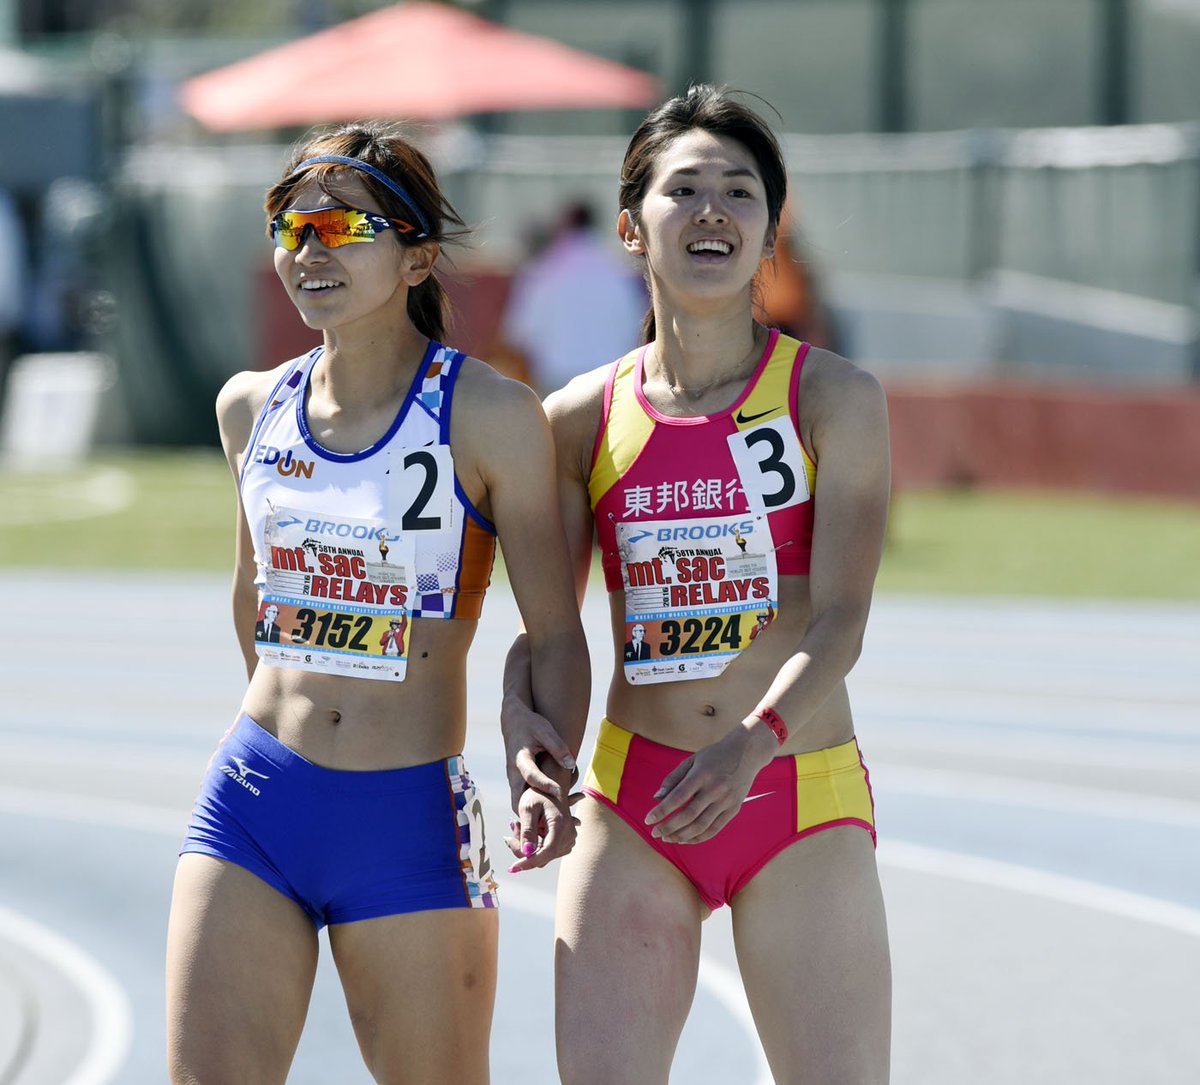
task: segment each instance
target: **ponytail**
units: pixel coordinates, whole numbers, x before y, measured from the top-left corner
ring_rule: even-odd
[[[431,272],[427,278],[416,286],[409,289],[407,297],[407,314],[412,323],[421,334],[433,340],[443,342],[451,313],[450,299],[443,285]]]
[[[646,344],[653,342],[656,337],[656,323],[653,305],[651,305],[648,310],[643,320],[641,333],[643,343]]]

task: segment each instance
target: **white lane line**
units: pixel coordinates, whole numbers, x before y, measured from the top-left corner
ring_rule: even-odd
[[[965,732],[962,724],[929,725],[927,719],[912,725],[907,718],[894,717],[887,719],[860,713],[860,718],[869,718],[869,726],[859,731],[859,739],[869,760],[873,749],[882,757],[889,750],[962,754],[1014,761],[1061,764],[1071,766],[1147,771],[1179,776],[1200,773],[1200,751],[1193,745],[1187,747],[1091,737],[1085,742],[1077,737],[1070,738],[1031,733],[986,734]]]
[[[892,725],[933,725],[959,730],[965,727],[1016,736],[1044,736],[1077,741],[1080,735],[1111,741],[1156,741],[1161,745],[1195,743],[1195,718],[1200,705],[1200,692],[1188,691],[1175,699],[1152,702],[1145,697],[1125,705],[1110,695],[1089,706],[1079,698],[1048,712],[1045,699],[1016,698],[990,691],[955,697],[931,686],[927,690],[907,697],[891,690],[860,692],[861,686],[852,690],[857,718]],[[52,640],[55,631],[46,630],[45,639]]]
[[[1200,691],[1194,679],[1175,676],[1169,689],[1160,685],[1147,693],[1145,677],[1140,675],[1123,684],[1104,674],[1081,677],[1073,688],[1062,683],[1044,688],[1031,684],[1028,675],[1023,675],[1021,688],[996,684],[985,679],[955,686],[954,679],[932,674],[927,680],[894,680],[876,675],[860,675],[854,682],[855,688],[873,692],[895,704],[913,703],[926,707],[936,703],[940,712],[946,712],[945,705],[967,705],[979,712],[981,698],[986,698],[986,710],[991,717],[998,717],[1001,711],[1007,711],[1009,720],[1027,720],[1032,712],[1063,727],[1059,715],[1046,712],[1064,705],[1074,715],[1090,713],[1092,717],[1084,726],[1095,729],[1116,724],[1106,724],[1105,717],[1122,710],[1130,717],[1145,720],[1153,713],[1173,709],[1187,710],[1196,704]],[[1107,678],[1109,687],[1100,686]]]
[[[132,1009],[126,994],[109,972],[79,946],[33,920],[4,906],[0,906],[0,936],[7,937],[24,950],[40,958],[70,981],[82,994],[91,1013],[92,1027],[83,1058],[62,1085],[109,1085],[123,1066],[132,1047],[133,1025]]]
[[[748,1033],[751,1048],[755,1054],[755,1076],[749,1085],[772,1085],[773,1081],[744,992],[742,981],[738,972],[701,953],[697,983]],[[514,884],[512,880],[501,881],[501,906],[510,905],[520,911],[553,921],[555,914],[555,897],[551,893],[525,885]]]
[[[114,827],[176,836],[182,842],[188,815],[179,809],[110,799],[90,798],[0,785],[0,813],[40,817],[95,825],[101,823]],[[701,955],[698,982],[748,1034],[751,1048],[756,1054],[756,1075],[751,1085],[771,1085],[772,1081],[738,974],[720,963]],[[501,889],[503,902],[521,911],[553,920],[555,899],[552,894],[506,880]],[[88,1080],[88,1085],[107,1085],[111,1078]],[[0,921],[0,938],[6,933]],[[70,1085],[86,1085],[73,1079]]]
[[[873,781],[885,795],[893,792],[929,797],[987,802],[1006,805],[1200,829],[1200,803],[1115,790],[1020,779],[996,774],[902,766],[873,758],[871,764]]]
[[[1113,888],[1099,883],[1051,873],[1019,865],[893,840],[879,842],[879,859],[881,863],[919,873],[950,878],[975,884],[1013,891],[1159,926],[1193,937],[1200,937],[1200,910],[1160,899]]]
[[[25,976],[19,974],[8,959],[0,954],[0,984],[7,987],[13,1002],[8,1008],[7,1032],[16,1039],[10,1040],[6,1059],[0,1063],[0,1084],[9,1085],[15,1082],[33,1049],[36,1032],[37,1010],[36,999]],[[4,1057],[4,1052],[0,1050],[0,1057]]]

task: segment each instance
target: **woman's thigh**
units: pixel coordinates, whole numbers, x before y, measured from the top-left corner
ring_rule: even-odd
[[[499,915],[495,908],[464,908],[415,912],[329,926],[330,942],[363,1058],[378,1081],[390,1085],[486,1085],[488,1078],[488,1048],[495,997]]]
[[[709,914],[689,881],[612,812],[589,797],[576,808],[581,823],[575,848],[562,862],[559,874],[556,927],[556,1026],[560,1075],[564,1085],[666,1085],[671,1061],[694,996],[700,951],[700,923]]]
[[[885,916],[872,842],[861,828],[846,826],[829,829],[792,844],[767,864],[733,900],[733,925],[738,959],[750,1006],[776,1083],[818,1082],[822,1085],[886,1085],[890,1050],[891,975]]]
[[[167,959],[167,1039],[171,1078],[177,1085],[252,1081],[266,1085],[284,1082],[302,1031],[311,994],[318,953],[316,929],[302,909],[246,869],[211,856],[188,853],[179,858],[168,930]]]

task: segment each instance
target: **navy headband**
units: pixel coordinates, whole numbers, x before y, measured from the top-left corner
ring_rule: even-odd
[[[431,233],[429,223],[416,203],[400,185],[374,166],[358,158],[340,155],[322,155],[304,160],[296,166],[291,175],[309,166],[322,163],[334,163],[345,165],[370,175],[384,185],[402,200],[417,220],[421,232],[417,234],[417,239],[428,237]]]

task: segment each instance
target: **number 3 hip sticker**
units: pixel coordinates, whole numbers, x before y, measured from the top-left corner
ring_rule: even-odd
[[[768,514],[808,501],[811,496],[802,448],[790,418],[785,416],[730,435],[727,439],[741,483],[751,510],[758,514]]]

